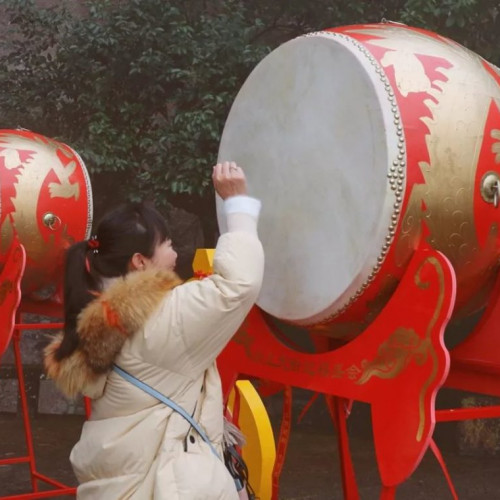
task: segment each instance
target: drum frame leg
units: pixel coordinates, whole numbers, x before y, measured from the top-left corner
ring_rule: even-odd
[[[398,287],[386,306],[372,324],[354,340],[333,351],[314,354],[302,353],[285,346],[273,335],[258,308],[254,307],[232,340],[217,359],[226,399],[235,381],[240,375],[258,378],[305,389],[340,398],[363,401],[371,404],[373,431],[377,461],[386,499],[413,472],[428,448],[435,424],[434,402],[436,393],[444,382],[449,370],[449,355],[444,345],[443,335],[454,305],[456,288],[455,275],[450,263],[441,253],[428,248],[419,248],[415,253]],[[342,463],[342,477],[345,498],[357,498],[357,488],[349,451],[347,430],[341,408],[338,404],[335,413],[339,427],[339,451]]]
[[[72,486],[68,486],[52,478],[38,472],[36,465],[36,461],[33,436],[27,395],[22,361],[20,344],[21,340],[21,331],[25,330],[44,329],[61,329],[62,323],[40,323],[26,324],[21,322],[21,314],[17,311],[12,340],[12,344],[14,353],[14,357],[18,382],[24,433],[27,451],[27,455],[0,460],[0,465],[14,465],[24,463],[29,465],[31,484],[31,492],[27,493],[0,497],[0,499],[11,500],[50,498],[65,495],[76,495],[76,488]],[[46,490],[40,491],[38,483],[42,482],[52,487],[50,490]]]
[[[383,500],[391,500],[395,499],[396,491],[396,487],[394,486],[383,486],[382,489],[380,499]]]
[[[327,395],[325,399],[337,431],[337,443],[340,462],[342,484],[345,498],[349,500],[359,500],[359,492],[357,484],[350,450],[347,426],[347,419],[350,411],[349,409],[352,401],[334,396]]]

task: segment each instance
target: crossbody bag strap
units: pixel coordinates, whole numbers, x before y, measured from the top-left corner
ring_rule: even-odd
[[[115,372],[134,385],[160,401],[178,413],[186,419],[208,445],[215,456],[221,459],[208,437],[201,427],[183,408],[167,397],[158,391],[121,368],[115,364],[113,364],[113,370]]]

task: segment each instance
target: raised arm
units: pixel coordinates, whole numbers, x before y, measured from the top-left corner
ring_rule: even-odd
[[[213,178],[214,186],[218,194],[223,200],[223,210],[226,218],[227,232],[220,237],[215,251],[213,275],[202,280],[189,282],[174,289],[165,306],[167,315],[171,318],[171,334],[179,335],[186,348],[182,358],[176,360],[176,365],[185,367],[193,375],[206,369],[215,359],[229,341],[239,327],[257,298],[262,282],[264,263],[263,249],[257,234],[257,223],[261,202],[247,195],[246,179],[243,170],[232,163],[225,162],[214,167]]]

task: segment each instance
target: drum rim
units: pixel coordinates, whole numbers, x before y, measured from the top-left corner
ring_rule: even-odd
[[[401,215],[401,207],[406,186],[406,147],[400,113],[391,84],[382,67],[372,54],[359,42],[352,37],[344,34],[327,31],[319,31],[302,36],[285,43],[290,44],[297,40],[319,37],[339,44],[352,53],[367,74],[373,86],[373,90],[378,99],[385,129],[385,150],[388,158],[385,199],[377,231],[377,239],[376,250],[367,257],[358,275],[354,276],[349,286],[325,309],[313,313],[307,317],[296,318],[282,317],[274,312],[268,311],[263,307],[259,297],[256,304],[279,319],[303,326],[310,326],[322,322],[328,322],[346,310],[365,290],[375,278],[380,270],[389,250],[395,234],[395,229]],[[223,221],[220,215],[220,201],[216,205],[221,229],[224,233]],[[380,103],[388,103],[385,107]]]

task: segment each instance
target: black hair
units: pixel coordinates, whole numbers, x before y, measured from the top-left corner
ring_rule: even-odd
[[[64,337],[55,354],[56,359],[60,360],[70,355],[78,346],[79,342],[76,330],[78,314],[95,296],[96,292],[100,292],[102,279],[123,276],[127,274],[132,256],[138,252],[148,258],[152,257],[157,245],[171,238],[170,230],[164,217],[150,203],[126,203],[107,213],[99,222],[94,237],[95,241],[87,240],[74,244],[67,250],[64,277]]]

